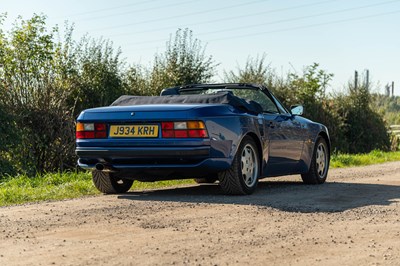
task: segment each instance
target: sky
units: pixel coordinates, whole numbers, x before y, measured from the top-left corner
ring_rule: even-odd
[[[0,13],[7,13],[7,18],[2,27],[6,31],[10,30],[12,24],[19,15],[28,20],[34,13],[48,16],[47,25],[50,27],[56,25],[63,27],[65,21],[75,25],[74,39],[78,40],[85,34],[95,38],[101,37],[111,40],[116,48],[120,47],[127,64],[141,64],[149,67],[156,53],[164,53],[167,40],[180,28],[188,28],[193,31],[193,37],[198,38],[206,49],[206,55],[212,55],[218,66],[218,74],[213,81],[222,82],[224,71],[235,70],[246,63],[248,58],[266,55],[266,60],[277,73],[284,75],[289,71],[301,74],[305,66],[318,63],[321,69],[334,74],[331,84],[331,91],[341,91],[346,84],[354,79],[354,70],[363,75],[369,69],[371,86],[374,91],[383,93],[385,84],[394,82],[396,95],[400,95],[400,0],[303,0],[299,1],[281,0],[128,0],[71,0],[67,1],[43,0],[0,0]]]

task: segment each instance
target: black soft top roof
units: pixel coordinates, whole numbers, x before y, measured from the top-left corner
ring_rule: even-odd
[[[214,94],[207,94],[185,95],[175,95],[153,96],[133,96],[125,95],[120,97],[111,104],[111,106],[127,106],[134,105],[157,104],[227,104],[232,106],[238,109],[243,111],[257,114],[263,111],[261,106],[257,103],[253,101],[247,101],[234,95],[230,92],[225,91]]]

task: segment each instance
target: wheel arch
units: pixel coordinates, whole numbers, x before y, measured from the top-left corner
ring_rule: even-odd
[[[251,149],[255,152],[259,152],[261,143],[256,133],[250,132],[246,132],[238,142],[238,148],[234,157],[233,162],[230,168],[218,174],[219,184],[225,194],[240,195],[252,194],[255,190],[257,186],[260,175],[260,172],[256,173],[254,172],[254,168],[250,172],[248,167],[243,173],[243,170],[247,167],[243,166],[242,157],[242,152],[246,146],[246,145],[251,144]],[[261,171],[260,156],[258,156],[258,171]],[[254,162],[250,164],[254,167],[255,165]]]
[[[327,177],[329,169],[330,161],[330,150],[331,150],[329,137],[327,132],[320,131],[316,137],[312,149],[312,153],[310,157],[310,162],[307,171],[304,171],[301,175],[302,179],[305,184],[320,184],[324,183]],[[324,160],[325,160],[323,168],[323,175],[320,174],[320,168],[319,170],[320,165],[317,161],[317,157],[316,156],[319,143],[322,143],[322,139],[326,143],[322,146],[327,146],[327,154]]]
[[[313,154],[316,147],[317,141],[319,137],[323,138],[325,141],[327,145],[328,149],[328,155],[330,160],[331,154],[331,142],[328,134],[326,131],[319,129],[319,130],[314,132],[310,138],[305,142],[301,158],[302,164],[301,162],[300,172],[303,173],[309,171],[310,166],[311,166]]]

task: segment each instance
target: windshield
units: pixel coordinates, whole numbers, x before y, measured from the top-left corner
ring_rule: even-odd
[[[250,103],[253,102],[257,102],[262,108],[264,112],[271,113],[279,113],[278,108],[272,99],[265,94],[264,92],[259,89],[232,88],[200,88],[198,89],[181,90],[180,93],[182,95],[205,94],[214,94],[226,92],[232,93],[233,95],[243,99]]]

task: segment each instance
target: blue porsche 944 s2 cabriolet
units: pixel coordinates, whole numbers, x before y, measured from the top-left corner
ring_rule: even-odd
[[[147,181],[193,178],[198,182],[218,182],[225,194],[250,194],[254,192],[260,178],[293,174],[300,174],[305,184],[320,184],[326,181],[330,159],[330,141],[328,131],[324,125],[316,123],[302,117],[303,107],[299,105],[287,110],[266,87],[250,84],[201,84],[164,89],[160,96],[122,96],[110,106],[85,110],[78,117],[76,127],[76,151],[79,167],[92,170],[93,183],[102,193],[123,193],[129,190],[134,180]]]

